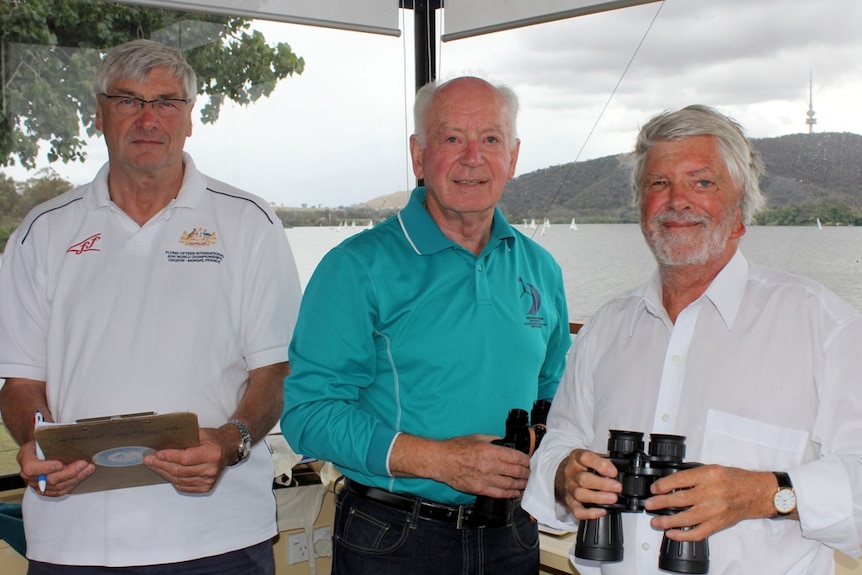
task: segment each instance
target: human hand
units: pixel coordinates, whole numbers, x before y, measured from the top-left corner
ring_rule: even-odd
[[[678,541],[699,541],[718,531],[728,528],[745,519],[764,518],[774,515],[772,496],[778,484],[772,472],[756,472],[716,465],[703,465],[666,476],[654,482],[651,487],[652,497],[646,500],[644,507],[647,512],[670,508],[685,508],[673,515],[657,515],[651,521],[651,527],[666,531],[668,538]]]
[[[231,449],[230,444],[235,454],[237,442],[231,443],[222,429],[202,428],[198,431],[200,442],[198,446],[182,449],[167,449],[158,451],[144,457],[144,464],[153,471],[174,485],[178,491],[186,493],[206,493],[211,491],[230,459],[228,455]]]
[[[572,511],[576,519],[596,519],[605,515],[607,511],[600,507],[593,507],[589,505],[610,505],[616,503],[619,494],[622,490],[622,484],[616,480],[619,471],[610,461],[597,453],[582,449],[575,449],[559,463],[555,479],[555,497]]]
[[[392,472],[403,476],[426,477],[446,484],[458,491],[495,498],[513,498],[522,494],[529,476],[529,456],[517,450],[490,443],[499,437],[479,434],[457,437],[444,440],[434,440],[401,434],[396,441],[390,461]]]
[[[20,475],[26,484],[42,495],[56,497],[66,495],[95,471],[95,465],[83,460],[73,462],[67,465],[57,460],[42,460],[37,455],[35,441],[29,441],[21,446],[17,455],[17,460],[21,469]],[[45,475],[46,485],[45,491],[43,494],[38,484],[40,475]]]

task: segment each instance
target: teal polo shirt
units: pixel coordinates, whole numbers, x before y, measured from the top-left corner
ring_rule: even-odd
[[[445,503],[470,504],[475,497],[430,479],[392,477],[387,470],[389,452],[397,432],[438,439],[480,433],[504,436],[506,415],[511,408],[530,409],[536,399],[553,399],[571,342],[565,293],[560,267],[547,251],[509,226],[499,209],[495,211],[490,241],[478,256],[445,237],[424,207],[425,189],[415,189],[407,206],[397,215],[342,242],[321,260],[306,288],[289,352],[292,374],[285,380],[282,431],[295,452],[333,462],[345,475],[360,483]]]

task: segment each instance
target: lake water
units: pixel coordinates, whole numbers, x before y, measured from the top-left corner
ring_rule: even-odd
[[[577,231],[570,230],[568,225],[561,224],[548,228],[544,235],[518,226],[519,230],[531,237],[554,255],[564,271],[570,317],[573,321],[588,319],[605,300],[647,281],[656,266],[637,224],[579,224]],[[862,311],[862,228],[854,227],[769,227],[750,226],[741,243],[741,248],[750,261],[809,277],[825,285]],[[363,228],[345,228],[310,227],[286,229],[304,287],[317,264],[326,252],[351,234],[360,232]]]

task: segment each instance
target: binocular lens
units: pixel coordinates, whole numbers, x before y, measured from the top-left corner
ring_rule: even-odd
[[[709,559],[708,540],[704,539],[700,541],[690,542],[681,542],[672,540],[664,536],[662,540],[659,558],[659,568],[666,571],[688,574],[707,574],[709,567]]]
[[[620,513],[609,513],[598,519],[581,521],[577,534],[577,540],[575,548],[575,555],[579,558],[596,561],[618,562],[623,560],[624,553],[622,517]]]

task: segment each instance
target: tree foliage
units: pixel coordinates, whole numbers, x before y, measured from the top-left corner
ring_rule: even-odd
[[[67,191],[72,188],[72,184],[58,175],[55,171],[48,167],[37,172],[34,177],[24,182],[17,182],[0,173],[0,253],[4,250],[8,238],[31,209],[37,205]]]
[[[197,14],[110,3],[100,0],[0,0],[0,63],[3,81],[0,89],[0,166],[19,164],[34,169],[40,142],[47,142],[49,162],[83,160],[85,142],[80,136],[80,125],[92,136],[96,102],[91,83],[102,57],[112,46],[138,38],[150,38],[180,48],[198,76],[199,92],[210,97],[200,111],[203,123],[215,123],[226,98],[245,106],[270,95],[279,80],[304,71],[304,59],[294,54],[287,42],[269,46],[261,33],[250,29],[250,21],[226,16]]]

